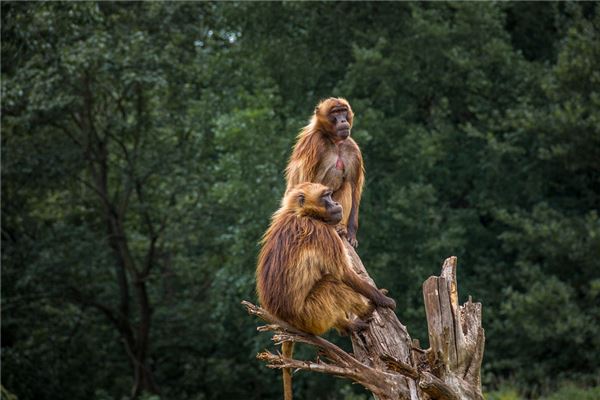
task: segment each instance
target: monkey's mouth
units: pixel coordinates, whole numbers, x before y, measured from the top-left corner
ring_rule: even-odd
[[[338,130],[337,135],[339,139],[344,140],[350,135],[350,129],[340,129],[342,130]]]
[[[338,223],[342,220],[343,212],[341,211],[337,212],[331,212],[327,221],[330,224],[334,225]]]

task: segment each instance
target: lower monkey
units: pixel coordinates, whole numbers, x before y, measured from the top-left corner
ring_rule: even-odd
[[[321,184],[304,182],[287,191],[280,209],[274,213],[270,227],[264,235],[256,273],[258,297],[261,305],[272,314],[301,330],[318,336],[333,328],[343,333],[367,328],[367,323],[363,320],[370,315],[376,306],[395,308],[395,301],[359,277],[354,270],[344,243],[335,230],[342,217],[342,207],[332,199],[332,191]],[[292,395],[290,370],[283,370],[285,400],[291,400]],[[282,346],[283,355],[288,358],[292,356],[293,343],[285,342]],[[355,314],[359,318],[351,321],[349,314]]]

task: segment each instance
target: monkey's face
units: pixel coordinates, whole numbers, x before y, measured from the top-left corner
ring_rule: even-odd
[[[340,142],[350,137],[354,114],[349,104],[345,99],[332,97],[322,101],[315,107],[315,116],[317,120],[319,130],[327,134],[335,143]]]
[[[331,190],[326,190],[322,195],[321,200],[325,208],[325,216],[324,220],[329,224],[336,225],[342,220],[343,212],[341,205],[333,200]]]
[[[283,208],[292,211],[301,217],[313,218],[335,226],[342,220],[343,212],[342,206],[332,198],[332,190],[322,184],[309,182],[303,182],[293,187],[286,195],[283,200]]]
[[[348,107],[342,104],[340,104],[331,108],[327,118],[332,125],[334,135],[337,141],[342,141],[346,139],[350,136],[351,124],[351,119]]]

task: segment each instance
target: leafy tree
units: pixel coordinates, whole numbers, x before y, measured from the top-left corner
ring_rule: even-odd
[[[11,37],[11,47],[3,49],[12,63],[3,70],[3,149],[5,162],[3,185],[11,200],[3,203],[3,238],[11,245],[5,255],[5,279],[28,299],[41,299],[34,307],[45,314],[44,321],[67,312],[58,322],[66,327],[57,341],[64,347],[78,331],[80,322],[89,327],[96,318],[91,311],[101,314],[111,325],[122,346],[121,363],[129,362],[133,382],[132,395],[160,391],[153,375],[151,339],[154,305],[162,300],[160,277],[168,284],[175,249],[185,221],[192,216],[206,181],[200,167],[207,156],[200,149],[207,132],[200,130],[203,114],[194,111],[195,102],[186,102],[186,94],[194,93],[202,83],[194,79],[197,48],[193,40],[205,37],[200,23],[211,23],[210,19],[199,14],[210,6],[92,3],[69,4],[3,4],[3,37]],[[48,386],[26,388],[26,382],[13,375],[7,378],[17,389],[48,394]],[[9,337],[18,336],[20,318],[9,312],[5,329]],[[11,374],[18,373],[11,360],[5,363]],[[41,337],[57,331],[40,327]],[[23,352],[37,342],[21,343]],[[122,387],[117,381],[105,386]],[[16,299],[9,292],[11,306]],[[108,379],[119,380],[119,374]]]
[[[494,361],[505,367],[516,365],[521,378],[529,381],[530,387],[552,384],[543,377],[558,377],[585,376],[593,382],[593,375],[597,374],[599,341],[597,324],[593,322],[598,316],[598,278],[596,272],[600,247],[600,223],[596,207],[600,200],[599,171],[600,118],[598,103],[599,74],[592,66],[600,62],[599,34],[600,20],[597,15],[591,21],[578,14],[560,45],[557,62],[540,81],[544,96],[534,103],[526,105],[511,116],[511,125],[528,140],[526,151],[530,155],[524,165],[537,190],[512,207],[505,205],[496,215],[507,226],[500,235],[505,252],[514,255],[515,279],[506,292],[506,300],[502,307],[503,324],[498,336],[506,338],[526,332],[517,339],[520,343],[517,349],[513,340],[502,340],[502,353]],[[532,367],[529,360],[547,357],[546,361]],[[580,353],[576,349],[584,343],[590,351]]]
[[[367,174],[359,231],[359,253],[374,278],[397,300],[399,317],[414,336],[426,343],[426,329],[419,283],[438,270],[437,264],[450,254],[458,255],[461,291],[484,303],[486,385],[491,389],[510,379],[528,396],[549,392],[560,378],[591,386],[598,383],[598,320],[599,199],[599,23],[596,3],[107,3],[2,3],[2,364],[3,387],[20,398],[123,398],[125,393],[183,399],[263,399],[280,397],[279,375],[259,365],[253,356],[268,344],[239,305],[240,300],[254,298],[254,270],[259,241],[284,190],[283,171],[294,140],[319,98],[335,95],[348,98],[357,114],[353,134],[364,152]],[[295,380],[296,395],[309,398],[360,398],[364,395],[341,380],[300,374]]]

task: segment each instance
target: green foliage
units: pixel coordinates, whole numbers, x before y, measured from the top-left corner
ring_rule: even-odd
[[[575,385],[566,385],[555,393],[549,396],[543,398],[543,400],[568,400],[572,399],[585,400],[595,400],[600,398],[600,387],[586,389],[578,387]]]
[[[564,384],[552,394],[548,396],[541,397],[540,400],[570,400],[574,399],[581,400],[595,400],[600,398],[600,387],[584,388],[579,387],[571,383]],[[520,400],[525,398],[520,395],[516,389],[507,385],[503,385],[499,390],[493,391],[485,394],[486,400]]]
[[[283,171],[294,140],[319,98],[336,95],[348,98],[357,114],[354,135],[365,156],[367,179],[360,215],[359,254],[377,282],[383,282],[397,302],[399,318],[425,346],[427,337],[420,285],[449,255],[458,255],[460,291],[483,303],[486,344],[483,378],[489,399],[548,398],[598,398],[598,380],[600,360],[600,218],[600,71],[600,14],[595,3],[184,3],[34,3],[2,2],[2,396],[14,393],[20,400],[78,398],[129,399],[133,377],[122,335],[98,305],[117,310],[123,298],[117,281],[119,266],[107,222],[107,203],[119,205],[123,231],[134,263],[142,266],[154,233],[150,226],[161,226],[151,270],[144,281],[152,311],[147,363],[162,393],[139,396],[148,399],[264,399],[281,397],[281,375],[256,361],[255,354],[269,345],[268,335],[256,335],[256,323],[239,306],[242,299],[254,300],[254,271],[259,241],[284,190]],[[369,394],[343,380],[302,372],[293,378],[296,397],[366,399]],[[106,161],[106,194],[98,193],[93,166]],[[140,302],[130,293],[132,327],[141,324]],[[314,351],[299,347],[298,357],[314,357]],[[576,383],[550,395],[564,379]],[[330,336],[344,347],[348,340]]]
[[[515,389],[507,387],[503,387],[498,390],[485,394],[485,400],[521,400],[522,398]]]

